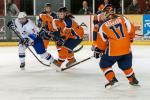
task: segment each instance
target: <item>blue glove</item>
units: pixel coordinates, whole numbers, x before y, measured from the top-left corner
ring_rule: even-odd
[[[61,46],[64,45],[65,41],[64,39],[60,38],[57,42],[57,46]]]
[[[50,39],[50,35],[49,37],[47,30],[44,28],[42,28],[39,32],[39,37],[40,37],[44,39],[49,40]]]
[[[50,33],[51,35],[51,40],[53,41],[57,41],[61,38],[60,33],[60,31],[55,31]]]
[[[42,25],[42,21],[41,18],[39,18],[38,23],[37,27],[38,25],[39,29]]]
[[[95,47],[94,52],[94,56],[96,59],[101,57],[103,55],[105,51],[103,50],[101,50],[97,47]]]

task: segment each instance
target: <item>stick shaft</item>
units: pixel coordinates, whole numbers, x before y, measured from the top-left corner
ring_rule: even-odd
[[[62,69],[62,71],[64,71],[73,67],[81,63],[91,59],[92,58],[94,57],[92,56],[89,57],[78,62],[68,67]]]

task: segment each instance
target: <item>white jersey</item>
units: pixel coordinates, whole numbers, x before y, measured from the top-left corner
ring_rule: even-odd
[[[15,20],[15,25],[17,26],[17,30],[20,34],[22,38],[27,38],[29,34],[37,34],[37,28],[35,24],[29,19],[26,20],[28,20],[25,24],[21,24],[18,18]]]

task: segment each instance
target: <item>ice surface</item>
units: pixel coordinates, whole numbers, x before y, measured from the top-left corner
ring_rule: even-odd
[[[129,85],[127,80],[122,72],[115,64],[113,68],[120,83],[120,86],[117,87],[110,90],[105,90],[104,86],[107,82],[103,75],[103,74],[99,68],[99,59],[92,59],[64,72],[57,72],[50,68],[44,66],[39,63],[28,50],[26,50],[27,54],[26,55],[26,70],[22,71],[20,70],[19,66],[18,51],[18,47],[0,47],[0,100],[149,100],[150,96],[150,46],[132,46],[133,52],[133,67],[136,74],[138,80],[140,81],[141,87],[133,87]],[[90,46],[84,46],[84,48],[79,52],[75,54],[77,60],[81,60],[92,55],[92,53],[90,50]],[[53,46],[48,48],[48,51],[57,59],[57,55],[56,48]]]

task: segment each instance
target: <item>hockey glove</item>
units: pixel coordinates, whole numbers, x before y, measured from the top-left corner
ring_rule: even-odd
[[[60,46],[64,45],[65,41],[65,40],[61,38],[57,41],[57,45]]]
[[[42,26],[42,19],[40,18],[39,18],[37,27],[38,26],[40,29]]]
[[[28,46],[29,42],[29,39],[27,38],[21,38],[21,41],[20,39],[21,44]]]
[[[39,36],[44,39],[49,40],[50,38],[50,37],[47,30],[43,28],[39,31]]]
[[[53,41],[57,41],[61,38],[60,34],[60,31],[53,31],[55,32],[50,32],[51,38],[49,39]]]
[[[132,44],[134,40],[132,39],[130,39],[130,41]]]
[[[16,26],[13,21],[9,21],[7,24],[7,27],[11,28],[9,29],[14,29],[15,31],[16,27]]]
[[[94,52],[94,56],[96,59],[101,57],[104,53],[104,50],[100,50],[99,48],[95,47]]]

